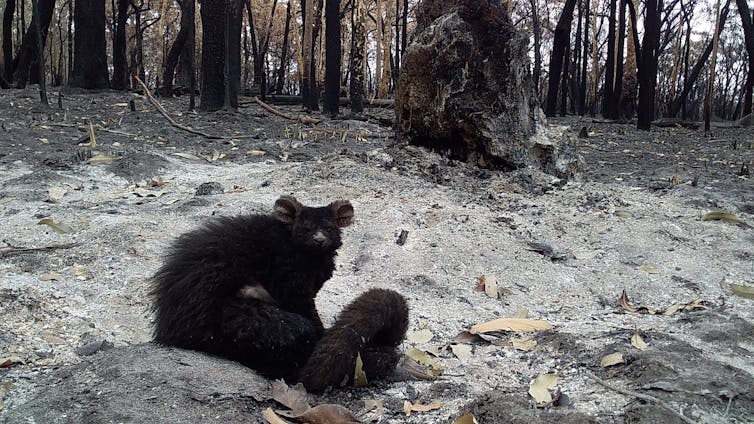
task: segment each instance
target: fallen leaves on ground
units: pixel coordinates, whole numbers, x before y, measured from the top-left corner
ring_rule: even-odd
[[[750,299],[754,299],[754,287],[731,283],[729,286],[733,293],[738,296]]]
[[[671,305],[661,310],[656,310],[644,305],[636,306],[629,301],[626,291],[624,289],[619,299],[619,305],[624,313],[641,314],[655,315],[659,314],[666,315],[671,315],[679,311],[692,311],[696,309],[710,309],[704,303],[704,301],[697,299],[687,303],[679,303]]]
[[[56,222],[51,218],[43,218],[38,221],[36,225],[46,225],[56,232],[62,234],[68,234],[74,232],[73,228],[68,225],[64,223]]]
[[[412,412],[426,412],[438,409],[442,407],[442,402],[438,401],[435,401],[429,404],[421,404],[416,402],[412,403],[408,401],[404,401],[404,411],[406,416],[410,416]]]
[[[601,359],[600,364],[600,368],[605,368],[614,365],[625,363],[623,356],[623,354],[619,352],[616,352],[611,354],[606,355]]]
[[[405,353],[406,356],[418,363],[427,366],[431,368],[432,372],[435,376],[441,375],[443,371],[442,365],[437,361],[433,359],[425,352],[416,348],[412,348]]]
[[[354,378],[353,387],[363,387],[368,385],[367,375],[363,369],[363,361],[361,357],[360,353],[358,353],[355,363]]]
[[[471,346],[464,344],[454,344],[449,346],[453,353],[459,360],[463,361],[467,359],[472,356],[472,351]]]
[[[406,340],[412,343],[417,344],[421,344],[429,342],[434,336],[432,332],[428,329],[423,329],[416,331],[409,331],[406,336]]]
[[[454,420],[452,424],[478,424],[478,422],[474,415],[470,414],[466,414]]]
[[[537,341],[531,338],[527,337],[521,338],[511,338],[510,342],[514,349],[522,351],[530,351],[534,349],[537,345]]]
[[[478,324],[472,326],[468,331],[472,334],[487,333],[497,331],[524,332],[534,332],[552,329],[552,325],[543,320],[537,320],[517,318],[502,318]]]
[[[270,424],[278,424],[287,423],[280,416],[293,419],[300,423],[317,424],[344,424],[361,423],[350,410],[340,405],[334,404],[322,404],[311,408],[306,399],[307,393],[301,384],[291,387],[281,380],[275,380],[272,384],[272,398],[279,403],[289,408],[289,411],[274,411],[269,408],[263,411],[262,415]]]
[[[734,214],[728,212],[720,211],[713,211],[706,214],[702,217],[702,221],[708,221],[712,220],[723,221],[731,223],[744,227],[751,228],[751,226],[740,218]]]
[[[544,374],[537,377],[530,385],[528,393],[534,398],[538,406],[544,406],[552,403],[553,399],[549,389],[554,388],[558,383],[558,374],[554,373]]]
[[[640,333],[634,333],[631,339],[631,345],[642,351],[646,350],[649,346],[647,344],[639,334]]]

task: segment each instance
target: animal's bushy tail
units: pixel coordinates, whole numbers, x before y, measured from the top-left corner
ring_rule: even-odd
[[[408,307],[404,297],[392,290],[373,288],[364,293],[345,308],[341,313],[333,326],[325,332],[300,374],[300,379],[310,392],[319,392],[328,387],[346,384],[353,380],[357,354],[361,353],[363,368],[369,380],[382,377],[393,371],[399,358],[396,348],[404,339],[408,324]]]

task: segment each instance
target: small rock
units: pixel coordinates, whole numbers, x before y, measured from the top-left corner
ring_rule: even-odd
[[[213,195],[220,194],[224,193],[224,187],[220,183],[216,182],[206,182],[198,186],[195,193],[196,196]]]
[[[75,349],[75,353],[80,356],[90,356],[98,352],[106,350],[114,347],[114,344],[111,342],[103,339],[87,343]]]

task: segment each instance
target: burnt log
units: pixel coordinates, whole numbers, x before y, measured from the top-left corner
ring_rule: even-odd
[[[396,111],[400,141],[430,148],[487,168],[510,170],[531,167],[568,179],[579,172],[581,161],[567,137],[554,137],[548,134],[546,120],[537,97],[529,68],[528,37],[515,29],[507,9],[499,0],[423,0],[418,7],[416,35],[404,55],[396,96]]]

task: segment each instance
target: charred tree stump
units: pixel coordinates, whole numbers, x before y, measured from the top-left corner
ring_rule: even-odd
[[[476,164],[483,167],[510,170],[531,166],[562,178],[569,178],[579,171],[581,160],[566,138],[551,138],[546,132],[546,119],[541,109],[530,74],[527,44],[528,37],[516,31],[506,7],[496,0],[453,1],[425,0],[418,6],[416,35],[404,55],[396,97],[396,111],[401,141],[424,146]]]

